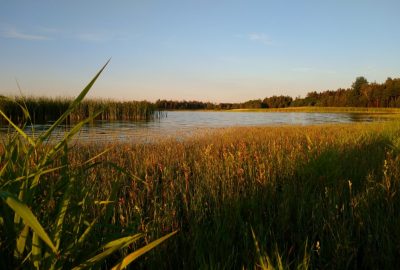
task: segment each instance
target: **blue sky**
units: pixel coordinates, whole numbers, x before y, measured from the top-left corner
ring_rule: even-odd
[[[370,1],[366,0],[328,1],[227,1],[209,0],[181,1],[18,1],[0,0],[0,94],[19,94],[16,79],[25,95],[76,96],[107,59],[112,57],[110,64],[92,90],[89,96],[116,99],[154,100],[158,99],[199,100],[217,102],[235,102],[275,95],[304,96],[307,92],[349,87],[357,76],[364,76],[370,81],[382,82],[388,77],[400,77],[400,1]]]

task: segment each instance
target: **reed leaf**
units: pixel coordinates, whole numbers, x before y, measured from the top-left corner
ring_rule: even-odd
[[[112,270],[120,270],[125,268],[136,259],[149,251],[159,245],[163,242],[177,233],[177,231],[175,231],[162,237],[156,240],[137,250],[133,252],[128,255],[118,264],[113,267]]]
[[[115,240],[113,240],[104,245],[103,248],[104,249],[114,248],[114,247],[122,245],[123,247],[126,243],[130,242],[130,244],[132,240],[135,241],[143,237],[145,235],[141,233],[139,233],[134,235],[120,238]]]
[[[31,257],[35,268],[39,270],[40,268],[41,257],[41,253],[40,240],[38,236],[35,232],[33,232],[32,241],[32,249]]]
[[[26,140],[28,141],[30,145],[35,146],[35,142],[21,129],[8,118],[7,115],[4,114],[3,111],[0,110],[0,113],[14,129]]]
[[[50,161],[52,157],[77,133],[78,133],[83,126],[94,119],[97,116],[102,112],[100,111],[99,111],[95,113],[95,114],[88,118],[82,121],[77,124],[65,135],[63,139],[59,142],[50,150],[48,152],[45,157],[44,157],[40,163],[43,167],[47,162],[49,159]]]
[[[0,190],[0,196],[11,209],[23,219],[24,223],[30,227],[51,249],[55,254],[59,253],[57,249],[35,216],[28,207],[28,206],[23,203],[11,194],[5,191]]]
[[[81,235],[78,240],[77,242],[72,245],[70,245],[68,249],[76,248],[83,244],[84,243],[97,222],[99,218],[100,217],[96,217],[89,225]]]
[[[73,177],[71,177],[69,182],[64,194],[63,199],[62,198],[60,209],[59,209],[56,221],[56,227],[55,231],[54,238],[53,238],[56,244],[56,247],[59,248],[61,240],[61,236],[62,230],[64,223],[64,219],[69,207],[71,199],[71,190],[75,181]]]
[[[105,259],[110,255],[116,251],[133,243],[143,237],[143,234],[136,234],[131,236],[125,237],[118,239],[112,241],[103,246],[102,250],[104,250],[102,252],[87,260],[83,263],[78,266],[73,268],[73,270],[78,270],[87,268],[99,263]]]
[[[106,63],[94,77],[89,83],[81,92],[70,104],[67,110],[54,122],[52,126],[47,129],[46,132],[41,135],[38,139],[38,143],[39,145],[49,138],[49,137],[56,127],[60,125],[67,117],[73,110],[77,108],[87,94],[88,92],[94,84],[97,79],[108,64],[111,59],[109,59]]]
[[[47,169],[43,169],[37,172],[29,174],[30,175],[25,176],[21,176],[11,180],[8,180],[5,184],[4,182],[3,187],[23,180],[28,180],[35,177],[41,176],[45,174],[51,173],[59,170],[65,167],[64,164],[63,166],[59,166],[55,168]],[[1,177],[1,172],[0,175]]]
[[[16,247],[14,254],[17,258],[21,258],[25,250],[26,242],[28,237],[29,231],[29,226],[27,225],[25,225],[20,234],[17,240]]]

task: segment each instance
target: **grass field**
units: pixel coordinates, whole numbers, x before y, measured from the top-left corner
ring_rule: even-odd
[[[134,225],[156,236],[177,229],[181,231],[164,249],[159,250],[144,263],[150,268],[203,268],[253,268],[259,259],[251,232],[253,228],[263,255],[268,254],[275,266],[280,259],[286,268],[306,264],[311,268],[392,268],[399,262],[398,255],[400,241],[399,186],[400,173],[399,166],[400,127],[398,123],[381,124],[359,124],[304,127],[254,128],[230,129],[180,143],[167,142],[151,145],[117,145],[105,156],[145,182],[141,184],[128,178],[122,179],[124,190],[120,192],[119,217],[114,221],[121,227]],[[100,168],[92,174],[92,182],[99,190],[108,185],[110,176],[107,169]],[[84,160],[100,146],[86,145],[72,152],[72,160]]]
[[[74,207],[81,207],[89,221],[101,212],[95,201],[108,201],[113,192],[117,198],[108,217],[100,219],[99,229],[92,232],[87,244],[93,250],[97,249],[102,235],[123,235],[129,232],[141,232],[145,234],[145,243],[179,229],[178,234],[144,258],[136,262],[137,266],[152,269],[194,269],[203,268],[222,269],[255,268],[262,261],[286,268],[380,268],[392,268],[399,264],[400,232],[399,196],[400,162],[400,125],[397,121],[385,123],[332,125],[300,127],[229,128],[181,142],[167,141],[154,144],[127,144],[105,145],[91,143],[71,145],[68,149],[68,174],[81,171],[73,188],[75,196],[85,199]],[[44,175],[32,209],[47,226],[60,197],[53,195],[59,190],[60,172],[56,171]],[[99,164],[84,171],[80,169],[83,163],[107,148],[111,149],[96,159]],[[65,228],[73,228],[78,221],[72,218],[63,220]],[[61,165],[57,162],[50,167]],[[260,247],[258,253],[255,243]]]

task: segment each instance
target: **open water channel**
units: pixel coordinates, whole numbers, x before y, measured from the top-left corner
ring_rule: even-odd
[[[351,113],[321,113],[285,112],[225,112],[203,111],[171,111],[166,113],[166,116],[153,121],[142,122],[122,121],[96,121],[83,127],[77,136],[80,141],[109,142],[119,141],[136,142],[153,142],[165,138],[181,138],[205,130],[212,130],[216,128],[220,128],[238,126],[266,126],[289,125],[309,125],[333,123],[369,122],[381,119],[367,114]],[[60,126],[55,132],[55,137],[60,137],[71,127],[67,126]],[[49,127],[51,123],[44,125],[35,125],[34,130],[38,134]],[[7,128],[3,126],[0,130],[7,133]],[[26,132],[31,134],[31,127],[27,127]]]

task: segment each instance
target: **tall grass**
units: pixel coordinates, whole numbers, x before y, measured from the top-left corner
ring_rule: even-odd
[[[69,142],[84,124],[91,121],[101,114],[101,111],[94,112],[87,118],[77,123],[60,141],[49,143],[48,139],[53,131],[59,124],[64,122],[79,105],[105,67],[104,66],[76,99],[72,101],[52,126],[36,137],[30,137],[0,109],[0,115],[17,131],[3,138],[0,149],[0,269],[82,269],[104,267],[115,269],[123,269],[139,257],[176,233],[172,232],[150,243],[142,241],[146,235],[138,232],[136,228],[115,228],[110,222],[115,214],[114,207],[121,184],[117,177],[124,171],[113,163],[101,163],[113,169],[108,191],[93,197],[91,186],[87,183],[83,187],[80,183],[87,179],[92,169],[99,165],[98,160],[106,151],[99,152],[83,161],[79,165],[72,168],[69,158],[70,147]],[[25,104],[19,105],[25,117],[29,120],[30,116]]]
[[[183,141],[168,140],[151,144],[119,144],[77,143],[67,148],[61,147],[52,165],[41,169],[40,181],[33,195],[24,198],[42,224],[50,239],[54,239],[55,221],[67,187],[71,196],[68,209],[72,211],[64,217],[59,252],[76,242],[76,235],[84,235],[86,228],[91,230],[84,243],[62,258],[64,268],[70,268],[75,262],[86,262],[99,246],[117,236],[135,236],[138,231],[143,233],[142,241],[128,247],[134,249],[176,230],[181,231],[161,247],[134,263],[137,268],[156,269],[248,269],[262,267],[266,269],[307,268],[395,268],[399,263],[400,232],[400,200],[399,196],[400,162],[400,125],[397,121],[386,123],[333,125],[298,127],[271,127],[231,128],[200,135]],[[10,208],[2,204],[3,223],[1,237],[2,262],[8,263],[15,260],[14,250],[18,249],[15,241],[24,229],[21,225],[14,230],[4,229],[14,225]],[[2,167],[10,175],[7,179],[15,180],[23,171],[24,180],[36,174],[40,158],[49,152],[48,148],[37,148],[34,158],[25,159]],[[5,164],[6,157],[21,156],[10,150],[25,151],[26,143],[19,145],[7,143],[3,144],[1,164]],[[119,255],[113,255],[99,266],[105,268],[131,251],[120,251]],[[19,194],[21,180],[8,182],[14,186],[13,193]],[[23,261],[34,263],[32,255],[25,250]],[[32,247],[33,237],[25,243]]]
[[[77,123],[89,117],[93,116],[95,112],[100,111],[102,112],[92,119],[97,120],[132,120],[137,121],[142,120],[146,121],[162,117],[162,112],[158,111],[153,103],[145,101],[118,101],[97,99],[85,100],[76,105],[76,109],[66,117],[65,122],[69,124]],[[29,113],[32,122],[39,124],[57,120],[68,108],[73,100],[65,98],[27,97],[20,97],[10,98],[2,97],[0,100],[0,109],[13,121],[17,123],[23,123],[27,120],[23,110],[18,104],[23,104]],[[7,123],[3,118],[0,123]]]
[[[400,232],[400,200],[399,193],[400,165],[399,146],[400,124],[395,122],[387,123],[332,125],[304,127],[237,128],[227,129],[179,142],[173,140],[150,144],[118,144],[100,158],[104,162],[112,161],[127,172],[132,177],[122,176],[119,180],[118,203],[112,223],[121,228],[139,228],[150,233],[154,238],[179,228],[180,233],[169,242],[168,247],[160,248],[150,257],[137,263],[147,269],[238,269],[243,267],[250,269],[259,265],[260,255],[274,267],[293,268],[299,266],[306,268],[395,268],[399,261]],[[106,193],[111,189],[110,178],[115,178],[109,168],[98,166],[92,170],[89,178],[77,184],[80,189],[90,186],[93,196]],[[101,151],[105,145],[90,143],[78,145],[68,153],[72,167],[77,166],[95,152]],[[254,230],[260,252],[256,250],[251,228]],[[136,175],[141,181],[133,180]]]

